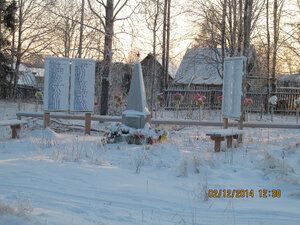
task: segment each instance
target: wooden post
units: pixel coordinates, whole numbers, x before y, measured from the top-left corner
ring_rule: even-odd
[[[21,101],[18,97],[18,111],[21,111]]]
[[[299,107],[297,107],[296,110],[296,121],[298,124],[299,120]]]
[[[239,130],[243,130],[244,125],[243,127],[244,124],[243,123],[243,118],[241,118],[238,123],[238,128]],[[243,136],[241,133],[238,137],[238,143],[242,143],[243,141]]]
[[[157,101],[155,101],[155,115],[154,113],[155,117],[156,120],[157,117],[157,109],[158,109],[157,105]]]
[[[12,133],[12,138],[14,139],[18,136],[18,132],[20,129],[20,124],[16,124],[18,125],[11,125]]]
[[[188,118],[193,119],[193,109],[192,104],[193,106],[192,96],[190,92],[190,100],[189,105],[189,109],[188,116],[189,114]]]
[[[233,136],[228,136],[226,137],[227,143],[227,148],[232,148],[232,142]]]
[[[224,122],[223,127],[224,129],[228,129],[228,118],[224,118],[223,120]]]
[[[84,134],[86,134],[90,135],[91,125],[91,113],[85,113],[85,130]]]
[[[179,117],[179,111],[178,113],[179,109],[179,105],[180,104],[176,103],[176,119],[180,118]]]
[[[199,106],[199,120],[201,120],[201,106]]]
[[[36,98],[35,103],[35,112],[39,111],[38,110],[38,100]]]
[[[245,102],[245,95],[246,79],[246,75],[244,75],[242,81],[242,90],[241,107],[241,115],[240,119],[238,123],[238,128],[239,130],[243,130],[243,124],[245,113],[244,100]],[[243,137],[244,136],[240,135],[238,137],[238,143],[242,143],[243,141]]]
[[[273,122],[274,108],[275,107],[271,107],[271,121]]]
[[[242,102],[241,109],[242,111],[240,119],[238,122],[238,128],[239,130],[243,130],[244,113],[244,106],[243,101],[244,103],[244,97],[242,97]],[[242,143],[243,141],[243,137],[244,136],[240,135],[238,137],[238,143]],[[243,82],[244,84],[244,79]]]
[[[225,140],[224,139],[224,137],[213,137],[212,135],[211,139],[215,141],[214,150],[216,152],[220,152],[221,146],[221,141]]]
[[[261,105],[261,109],[260,116],[260,120],[262,120],[263,116],[264,105],[262,103]]]
[[[44,112],[44,128],[45,128],[49,126],[50,126],[50,112]]]

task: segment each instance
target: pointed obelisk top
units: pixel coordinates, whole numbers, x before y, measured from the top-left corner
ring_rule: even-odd
[[[146,96],[142,71],[140,62],[137,62],[134,67],[133,75],[131,81],[130,89],[128,97],[126,110],[123,112],[122,116],[122,120],[125,125],[132,127],[139,128],[143,128],[145,124],[146,123],[150,121],[150,113],[147,107]]]
[[[141,66],[140,62],[137,62],[134,67],[133,75],[131,81],[130,89],[128,97],[127,105],[126,110],[134,110],[140,112],[149,114],[149,111],[147,107],[146,97],[144,83]]]

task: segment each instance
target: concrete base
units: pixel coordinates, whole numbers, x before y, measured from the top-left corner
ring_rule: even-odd
[[[134,113],[133,114],[131,110],[130,113],[126,113],[126,111],[124,111],[122,115],[122,123],[126,125],[127,126],[138,129],[143,129],[146,123],[150,123],[151,122],[151,118],[150,114],[143,114],[139,112]]]

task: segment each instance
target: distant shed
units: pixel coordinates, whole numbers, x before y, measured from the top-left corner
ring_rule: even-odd
[[[157,94],[162,92],[163,86],[163,75],[162,60],[159,58],[154,59],[156,58],[150,52],[141,62],[143,76],[144,80],[146,95],[148,107],[150,107],[151,101],[151,93],[153,90],[153,96],[154,102],[157,95]],[[168,69],[169,77],[169,83],[173,82],[177,69],[177,68],[174,64],[170,62],[169,65]],[[152,78],[155,77],[154,79],[153,88],[152,85]],[[154,73],[154,69],[155,67],[155,71]]]
[[[216,87],[221,88],[223,82],[220,74],[222,71],[222,65],[218,56],[212,49],[208,48],[193,48],[187,50],[185,54],[177,71],[174,82],[174,86],[182,86],[185,88],[195,87],[199,88],[204,87],[207,89]]]
[[[278,77],[277,82],[277,86],[280,87],[296,87],[300,88],[300,74],[293,74],[291,75],[285,75]]]
[[[17,84],[17,88],[18,92],[17,93],[19,98],[26,99],[35,98],[35,94],[38,90],[37,86],[37,82],[35,76],[31,70],[30,68],[23,64],[21,64],[19,68],[18,79]]]

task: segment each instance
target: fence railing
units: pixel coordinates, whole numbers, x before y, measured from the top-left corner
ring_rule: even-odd
[[[278,87],[275,92],[268,93],[264,91],[260,92],[250,92],[246,93],[246,97],[252,99],[253,103],[248,109],[249,111],[254,112],[260,112],[262,109],[267,112],[268,102],[268,98],[274,95],[276,95],[278,99],[278,105],[274,108],[274,112],[296,113],[296,109],[294,103],[295,100],[300,97],[300,88],[296,88]],[[205,103],[203,107],[205,109],[221,109],[221,106],[218,101],[218,96],[222,95],[222,89],[213,89],[209,90],[195,89],[187,90],[180,88],[174,88],[174,87],[164,91],[165,99],[166,99],[164,108],[168,110],[175,110],[176,106],[172,101],[172,94],[179,93],[183,95],[183,99],[179,106],[179,110],[190,110],[199,107],[195,105],[195,97],[196,93],[206,97]]]

